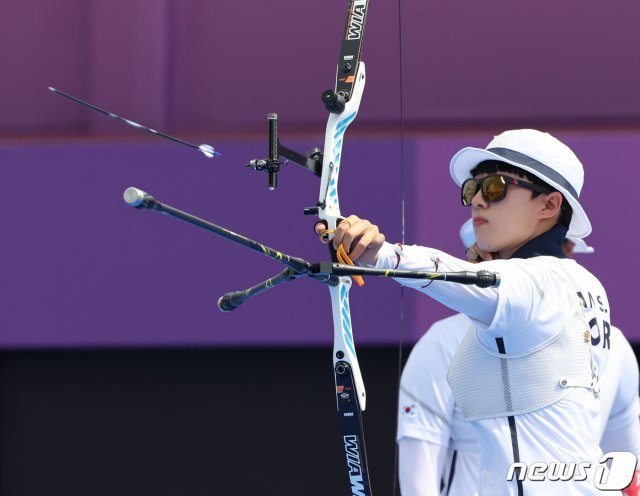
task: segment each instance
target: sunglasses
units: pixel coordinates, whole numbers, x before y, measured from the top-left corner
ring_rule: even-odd
[[[472,200],[480,189],[484,198],[488,203],[498,202],[504,199],[507,193],[507,187],[510,185],[515,185],[540,193],[549,193],[552,191],[541,186],[505,175],[497,174],[487,176],[480,180],[473,178],[466,179],[461,187],[461,201],[464,206],[471,206]]]

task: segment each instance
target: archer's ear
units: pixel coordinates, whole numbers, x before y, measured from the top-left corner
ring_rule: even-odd
[[[559,215],[561,209],[562,203],[564,200],[561,193],[557,192],[552,192],[544,196],[544,204],[542,212],[543,218],[551,218],[556,215]]]

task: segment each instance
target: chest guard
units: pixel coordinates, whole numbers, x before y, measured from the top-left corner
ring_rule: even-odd
[[[592,357],[589,328],[581,311],[576,311],[566,322],[561,332],[552,340],[540,348],[521,354],[501,354],[487,349],[477,340],[475,328],[468,330],[451,363],[448,374],[448,381],[458,406],[467,421],[516,415],[528,413],[561,401],[574,387],[591,388],[596,396],[599,390],[596,367]]]

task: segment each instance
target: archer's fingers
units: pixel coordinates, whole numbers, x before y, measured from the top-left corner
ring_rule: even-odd
[[[355,247],[356,243],[361,239],[364,234],[370,230],[374,230],[378,232],[377,226],[375,226],[368,221],[363,219],[358,219],[349,225],[351,226],[345,231],[343,236],[334,238],[334,247],[338,247],[341,243],[347,253],[351,253]],[[340,225],[341,229],[349,221],[343,221]]]
[[[352,261],[358,260],[364,252],[368,249],[370,245],[378,234],[377,230],[370,229],[366,229],[362,235],[358,238],[355,241],[351,246],[348,252],[349,256]]]
[[[369,264],[375,264],[379,250],[383,245],[385,241],[385,236],[377,230],[375,225],[376,229],[368,229],[365,233],[357,242],[349,256],[353,261],[358,260],[362,263]]]
[[[354,227],[358,232],[361,228],[360,223],[363,222],[360,218],[354,215],[350,215],[339,222],[336,227],[333,239],[333,245],[336,250],[342,243],[348,252],[349,245],[353,239]],[[345,237],[350,232],[349,236],[345,241]]]
[[[489,252],[482,250],[476,243],[466,251],[466,255],[469,262],[476,263],[486,261],[493,260],[493,254]]]

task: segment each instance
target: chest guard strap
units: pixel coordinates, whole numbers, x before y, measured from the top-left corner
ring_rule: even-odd
[[[590,388],[597,396],[598,386],[597,371],[592,357],[589,328],[581,311],[576,311],[566,322],[561,332],[551,341],[538,349],[517,355],[501,354],[487,349],[477,340],[475,328],[470,329],[465,336],[453,359],[448,372],[448,382],[454,394],[457,405],[467,421],[508,416],[528,413],[561,401],[574,387]]]

